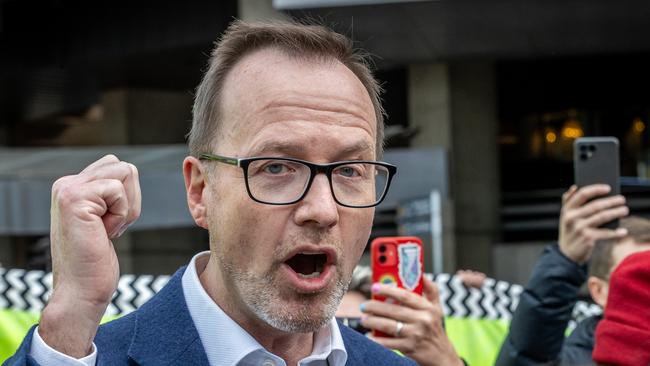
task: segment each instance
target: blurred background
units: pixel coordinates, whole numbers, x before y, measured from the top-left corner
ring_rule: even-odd
[[[393,0],[290,0],[156,1],[0,0],[0,264],[6,268],[49,269],[49,187],[57,177],[78,172],[87,164],[110,152],[140,168],[144,199],[142,217],[116,244],[123,274],[170,274],[207,246],[207,233],[194,225],[187,211],[181,173],[181,162],[186,154],[185,135],[190,128],[192,99],[214,41],[232,19],[316,19],[351,37],[374,56],[376,72],[385,89],[388,143],[385,160],[400,164],[400,170],[386,202],[377,209],[373,237],[402,234],[422,235],[428,246],[427,271],[452,273],[458,268],[471,268],[513,283],[524,283],[544,245],[556,240],[561,193],[573,183],[572,143],[579,136],[616,135],[621,143],[621,168],[630,207],[637,215],[650,215],[647,183],[650,160],[648,122],[650,118],[650,2],[639,0],[611,2],[606,0],[530,1],[506,0],[405,1]]]

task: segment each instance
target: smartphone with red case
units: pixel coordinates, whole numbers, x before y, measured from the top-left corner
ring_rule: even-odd
[[[400,287],[421,295],[423,290],[423,254],[422,241],[416,237],[380,237],[373,240],[371,244],[371,256],[372,282],[386,284]],[[384,297],[372,294],[372,299],[380,301],[393,301]],[[390,337],[392,336],[378,331],[373,331],[373,336]]]

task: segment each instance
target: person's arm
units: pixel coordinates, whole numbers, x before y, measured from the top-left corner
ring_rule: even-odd
[[[572,310],[577,300],[578,292],[582,284],[586,279],[586,266],[577,264],[566,257],[561,253],[558,246],[551,246],[546,249],[534,269],[530,281],[520,296],[519,303],[511,321],[509,333],[503,344],[495,366],[518,365],[535,365],[556,360],[561,350],[564,338],[564,333],[571,318]]]
[[[87,356],[80,358],[75,358],[62,353],[48,346],[41,338],[37,327],[34,332],[31,344],[30,356],[41,366],[93,366],[96,364],[97,354],[97,350],[94,344],[92,344],[92,352]]]
[[[627,215],[628,211],[623,196],[594,199],[609,192],[609,186],[593,185],[577,189],[574,185],[562,197],[563,206],[560,217],[559,244],[546,249],[534,269],[529,282],[521,296],[510,326],[510,331],[503,344],[495,366],[524,365],[534,365],[558,360],[564,340],[564,334],[571,316],[580,288],[587,276],[586,264],[597,240],[614,239],[626,235],[625,230],[612,230],[598,228],[603,224],[614,219]]]
[[[393,338],[385,337],[371,337],[377,342],[390,349],[397,350],[416,361],[421,366],[427,366],[442,365],[446,366],[463,365],[464,363],[458,356],[443,328],[443,312],[439,300],[439,293],[436,285],[425,277],[423,297],[403,289],[392,286],[380,284],[374,284],[371,290],[377,294],[396,300],[399,304],[394,304],[373,300],[362,304],[362,310],[365,314],[361,320],[363,326],[367,328],[381,331],[387,334],[395,334],[396,326],[400,321],[403,325],[398,335]]]
[[[47,345],[42,339],[38,331],[38,326],[34,325],[28,332],[15,354],[4,362],[1,366],[95,366],[97,358],[97,353],[95,345],[93,344],[93,350],[91,354],[80,359],[77,359],[61,353]]]
[[[53,291],[48,304],[42,312],[37,335],[30,333],[27,337],[37,337],[30,342],[26,339],[13,360],[33,360],[45,349],[39,346],[47,345],[46,351],[52,350],[75,359],[82,359],[96,352],[93,342],[101,319],[117,286],[119,275],[119,266],[116,254],[111,240],[118,237],[139,217],[141,198],[137,169],[131,164],[121,161],[111,154],[91,164],[78,174],[64,177],[56,181],[52,188],[51,227],[50,231],[53,269]]]

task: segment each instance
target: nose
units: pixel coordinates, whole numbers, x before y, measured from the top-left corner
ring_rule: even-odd
[[[315,224],[320,227],[332,227],[338,222],[339,218],[338,206],[334,199],[327,176],[322,173],[316,175],[309,190],[304,198],[298,204],[295,214],[295,220],[297,225]]]

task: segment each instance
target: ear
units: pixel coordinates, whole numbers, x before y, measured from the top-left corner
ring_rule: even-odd
[[[200,161],[194,157],[188,155],[183,162],[183,173],[186,190],[187,200],[190,212],[196,223],[201,227],[207,229],[208,227],[207,223],[206,196],[206,173],[204,171]]]
[[[608,290],[608,282],[599,278],[594,276],[590,276],[587,282],[587,286],[590,294],[593,300],[599,305],[604,308],[605,308],[607,302]]]

